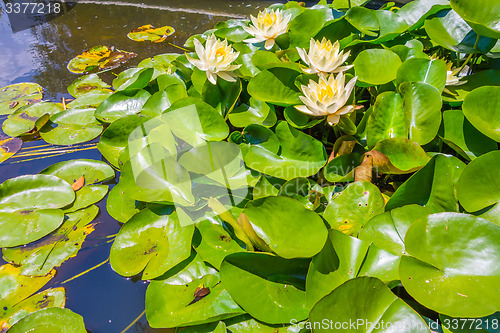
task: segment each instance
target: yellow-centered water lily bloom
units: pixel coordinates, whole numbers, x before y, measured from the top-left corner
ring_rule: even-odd
[[[287,32],[289,22],[292,14],[284,15],[284,12],[278,9],[276,10],[266,8],[264,11],[259,12],[257,17],[250,15],[251,20],[253,25],[247,27],[243,27],[245,31],[255,37],[244,41],[247,43],[257,43],[265,41],[265,48],[268,50],[274,46],[276,37]]]
[[[297,47],[297,50],[303,62],[306,63],[309,68],[302,70],[306,73],[311,74],[317,74],[337,73],[348,70],[353,65],[345,66],[341,66],[348,58],[350,54],[350,51],[346,52],[340,51],[340,45],[338,41],[332,44],[332,42],[323,37],[321,42],[311,39],[310,44],[309,53],[304,49]]]
[[[461,67],[457,68],[453,68],[453,64],[452,62],[448,62],[446,63],[447,67],[447,77],[445,86],[454,86],[461,85],[467,82],[466,80],[460,80],[461,76],[462,69]],[[448,93],[454,95],[451,91],[444,87],[444,91]]]
[[[327,116],[328,123],[332,126],[338,123],[341,115],[347,114],[351,112],[355,109],[355,105],[345,105],[353,90],[357,77],[352,78],[345,86],[345,75],[341,72],[335,77],[333,73],[328,76],[320,76],[318,82],[310,80],[308,86],[302,85],[301,89],[304,95],[299,97],[304,104],[295,106],[296,109],[306,114],[313,116]]]
[[[216,35],[211,35],[207,38],[205,48],[198,39],[194,39],[194,42],[196,53],[199,59],[193,58],[186,54],[188,61],[199,69],[206,72],[208,80],[213,84],[216,85],[217,76],[227,81],[234,82],[236,76],[232,71],[237,69],[242,65],[230,65],[239,56],[239,52],[236,52],[231,46],[227,44],[227,40],[221,41],[214,36]]]

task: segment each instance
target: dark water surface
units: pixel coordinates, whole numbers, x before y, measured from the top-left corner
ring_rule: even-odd
[[[46,22],[23,29],[23,25],[31,25],[21,17],[8,16],[5,11],[5,2],[0,1],[1,12],[0,19],[0,87],[18,82],[37,82],[44,88],[44,99],[60,102],[62,97],[70,97],[66,91],[67,86],[78,77],[67,70],[66,66],[69,60],[84,50],[96,45],[102,44],[137,53],[138,57],[119,68],[115,72],[137,64],[143,59],[157,54],[182,51],[165,43],[139,43],[129,40],[126,35],[133,28],[146,24],[157,26],[171,25],[177,30],[167,41],[181,46],[190,35],[203,32],[222,20],[244,17],[278,1],[186,0],[100,1],[82,0],[67,6],[65,13]],[[66,307],[82,315],[89,331],[93,333],[110,333],[121,332],[143,312],[147,283],[137,280],[124,278],[115,273],[107,262],[98,268],[65,284],[67,299]],[[100,213],[95,222],[99,222],[94,232],[90,234],[76,257],[68,260],[57,270],[57,275],[43,288],[58,287],[64,281],[108,259],[111,245],[109,236],[117,233],[121,225],[108,215],[104,200],[99,204]],[[57,162],[80,158],[104,160],[95,146],[97,139],[92,142],[65,148],[50,154],[41,154],[28,157],[13,157],[0,165],[0,183],[7,179],[26,174],[34,174]],[[40,140],[24,143],[20,155],[53,147]],[[153,330],[148,325],[144,315],[127,332],[169,332],[172,330]],[[0,116],[1,124],[7,116]],[[0,258],[0,265],[4,263]]]

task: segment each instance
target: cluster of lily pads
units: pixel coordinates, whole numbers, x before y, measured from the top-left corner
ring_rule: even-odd
[[[106,196],[109,187],[97,184],[112,179],[118,170],[119,181],[108,194],[106,205],[109,214],[123,224],[111,247],[110,265],[117,274],[150,281],[145,296],[147,321],[154,328],[183,328],[182,332],[370,332],[378,330],[399,332],[497,332],[499,327],[500,293],[500,74],[500,10],[495,0],[415,0],[400,8],[389,2],[378,10],[367,9],[363,0],[321,1],[310,9],[295,1],[270,6],[249,20],[228,20],[185,41],[185,54],[159,54],[119,73],[109,86],[96,72],[128,54],[101,45],[73,59],[67,68],[76,73],[85,73],[67,88],[75,99],[68,103],[42,102],[41,87],[31,83],[6,87],[1,94],[0,114],[9,114],[2,127],[7,136],[0,144],[20,148],[20,137],[38,138],[59,146],[99,139],[98,148],[106,161],[76,160],[56,164],[38,174],[9,179],[0,186],[0,246],[7,264],[0,268],[0,328],[13,332],[60,325],[64,332],[85,332],[82,318],[64,308],[64,289],[55,288],[36,293],[55,273],[54,268],[76,255],[87,235],[93,231],[98,202]],[[162,42],[173,29],[161,29],[152,40]],[[3,149],[0,162],[16,152]],[[152,27],[146,25],[134,32],[139,35]]]

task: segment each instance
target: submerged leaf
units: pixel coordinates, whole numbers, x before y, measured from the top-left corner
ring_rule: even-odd
[[[23,141],[21,139],[17,138],[5,138],[0,136],[0,163],[4,162],[5,161],[14,155],[21,149]]]

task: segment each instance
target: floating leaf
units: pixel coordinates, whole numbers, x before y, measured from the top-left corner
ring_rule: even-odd
[[[109,193],[107,198],[106,207],[109,215],[118,221],[124,223],[126,222],[141,210],[136,206],[136,200],[129,198],[122,189],[120,184],[116,184]]]
[[[398,270],[399,262],[399,256],[383,250],[372,244],[344,234],[336,230],[331,229],[326,243],[322,250],[312,260],[308,270],[306,286],[306,294],[308,305],[312,308],[318,301],[348,280],[361,276],[369,276],[376,277],[387,283],[397,280],[399,280]]]
[[[120,118],[111,123],[109,127],[103,132],[97,147],[102,155],[115,167],[119,167],[118,160],[119,157],[128,144],[129,135],[139,126],[151,118],[139,115],[131,115]]]
[[[94,116],[95,109],[76,108],[63,111],[55,115],[50,118],[50,123],[43,127],[40,132],[41,137],[47,142],[57,145],[68,145],[86,142],[96,138],[102,133],[103,127]]]
[[[298,105],[302,103],[299,98],[300,92],[294,83],[296,77],[301,73],[292,69],[277,67],[263,70],[250,80],[247,90],[252,97],[263,102],[269,102],[278,105],[286,106],[291,105]]]
[[[19,83],[0,88],[0,115],[10,114],[22,107],[31,104],[39,103],[42,99],[42,94],[43,88],[36,83]]]
[[[448,110],[443,112],[443,120],[439,135],[443,140],[447,144],[463,157],[469,160],[474,159],[483,154],[497,149],[497,143],[477,130],[464,116],[463,112],[460,110]]]
[[[320,251],[326,240],[327,234],[327,230],[319,215],[307,209],[298,200],[283,196],[269,197],[252,201],[245,207],[244,212],[256,233],[269,247],[273,251],[281,257],[288,259],[303,257],[311,257]],[[304,224],[303,221],[309,221]]]
[[[463,108],[463,112],[465,116],[475,128],[487,136],[500,143],[500,116],[497,109],[500,107],[500,87],[483,86],[475,89],[465,97]]]
[[[308,309],[306,303],[304,288],[305,284],[304,278],[307,271],[308,260],[300,259],[284,259],[277,256],[265,253],[256,253],[247,252],[232,254],[226,257],[222,263],[220,271],[222,283],[236,302],[255,319],[271,324],[288,323],[293,319],[300,321],[307,318]]]
[[[76,98],[87,94],[91,92],[101,91],[104,92],[111,92],[110,87],[108,84],[101,80],[97,74],[90,74],[78,78],[72,83],[68,87],[68,91],[72,96]]]
[[[0,136],[0,163],[4,162],[5,161],[14,155],[21,149],[23,141],[21,139],[17,138],[7,138]]]
[[[168,53],[164,54],[157,55],[153,57],[142,60],[138,65],[138,67],[154,68],[157,71],[164,74],[167,73],[171,73],[175,71],[175,67],[172,62],[180,56],[176,53]]]
[[[174,27],[168,26],[164,26],[159,28],[155,28],[149,24],[148,25],[144,25],[134,29],[127,34],[127,37],[134,41],[140,42],[143,41],[150,41],[155,43],[159,43],[164,41],[168,36],[172,35],[175,31]]]
[[[404,62],[398,70],[396,81],[396,86],[399,87],[404,82],[421,82],[429,84],[433,86],[442,92],[445,86],[447,77],[447,71],[446,64],[443,60],[437,59],[433,60],[422,58],[410,58]]]
[[[14,137],[26,134],[31,134],[35,133],[42,128],[52,115],[54,115],[64,110],[63,105],[59,103],[43,102],[27,106],[17,110],[5,120],[2,126],[3,131],[8,135]],[[46,118],[42,116],[47,115]]]
[[[74,100],[67,104],[67,108],[71,109],[72,108],[96,108],[113,93],[111,90],[93,90],[84,95],[79,96]]]
[[[500,161],[500,151],[496,150],[485,154],[477,158],[468,164],[463,170],[457,184],[457,196],[462,206],[469,212],[474,212],[496,203],[500,202],[500,170],[496,167]]]
[[[421,169],[414,174],[398,188],[387,203],[386,208],[388,211],[398,207],[412,204],[416,204],[427,207],[433,212],[452,211],[458,211],[458,203],[454,193],[454,184],[458,178],[465,164],[453,156],[447,157],[440,154],[435,156]]]
[[[477,0],[472,2],[464,0],[451,0],[450,2],[452,7],[475,31],[480,35],[498,39],[500,38],[500,24],[498,18],[499,9],[498,4],[493,0]]]
[[[40,172],[42,174],[57,176],[71,185],[73,184],[83,176],[85,177],[85,185],[91,185],[100,182],[109,180],[115,177],[115,172],[109,165],[104,162],[90,159],[77,159],[75,160],[65,161],[54,164]]]
[[[348,281],[343,284],[319,301],[312,309],[309,316],[311,322],[324,322],[333,324],[319,327],[312,330],[315,332],[331,332],[335,327],[335,323],[355,323],[362,317],[364,325],[357,326],[353,329],[345,329],[345,331],[365,333],[371,332],[377,327],[385,327],[381,330],[390,330],[398,328],[398,332],[413,333],[429,333],[430,331],[426,324],[417,312],[395,295],[383,282],[376,278],[366,277],[360,277]],[[387,328],[387,323],[392,324]]]
[[[330,161],[328,163],[323,170],[325,179],[331,182],[345,182],[354,180],[354,171],[356,167],[360,165],[361,161],[361,156],[357,153],[353,153],[351,154],[347,154],[339,155],[334,158]]]
[[[87,235],[94,231],[94,225],[90,224],[98,214],[99,210],[97,206],[91,206],[91,207],[71,213],[67,214],[63,223],[57,230],[50,234],[42,240],[22,247],[14,248],[3,248],[3,259],[14,264],[22,266],[19,274],[33,276],[43,276],[49,273],[55,267],[59,266],[66,260],[77,255]]]
[[[0,186],[0,247],[11,247],[26,244],[41,238],[57,228],[63,221],[64,214],[59,208],[69,205],[75,200],[75,194],[71,186],[62,180],[56,177],[47,175],[31,175],[29,176],[22,176],[7,180]]]
[[[403,285],[410,295],[423,305],[437,312],[451,316],[464,317],[478,317],[492,314],[500,308],[500,292],[497,287],[500,283],[500,246],[498,242],[500,235],[500,227],[486,220],[471,215],[447,212],[430,215],[419,220],[410,226],[406,234],[405,241],[405,247],[409,256],[404,256],[401,261],[399,271]]]
[[[120,65],[137,56],[138,55],[132,52],[122,51],[109,46],[97,45],[83,52],[69,61],[67,67],[69,71],[76,74],[80,74],[96,70],[107,70],[119,67]]]
[[[281,152],[279,156],[276,151],[271,150],[267,147],[255,144],[251,144],[244,158],[246,164],[249,167],[263,173],[274,177],[288,180],[298,177],[308,177],[318,172],[326,164],[326,152],[321,142],[301,132],[282,121],[276,127],[276,137],[281,147]]]
[[[119,74],[118,77],[113,80],[113,86],[117,92],[118,91],[128,89],[141,89],[146,87],[154,77],[154,68],[129,68]]]
[[[104,122],[111,123],[122,117],[139,113],[144,105],[151,95],[150,93],[142,89],[131,89],[129,90],[124,90],[116,92],[110,96],[98,106],[95,112],[95,117]]]
[[[374,216],[384,212],[384,200],[378,188],[373,184],[363,181],[357,181],[350,184],[337,196],[332,199],[326,208],[323,216],[332,229],[337,229],[348,235],[357,235],[365,223]]]
[[[244,251],[225,229],[220,221],[216,220],[205,220],[198,223],[196,227],[201,235],[201,239],[199,244],[194,246],[197,252],[203,260],[209,263],[219,269],[223,260],[227,255],[238,252],[242,252]]]
[[[414,0],[404,5],[398,12],[399,15],[404,18],[410,27],[409,30],[411,31],[420,28],[424,23],[425,19],[441,10],[450,8],[449,1],[447,0]]]
[[[49,289],[31,296],[46,284],[55,275],[55,269],[45,276],[39,277],[34,277],[21,275],[21,268],[8,264],[0,266],[0,290],[5,291],[0,296],[0,303],[3,307],[0,307],[0,330],[3,332],[18,321],[32,312],[48,307],[64,307],[65,303],[65,293],[64,288],[59,288]]]
[[[371,85],[375,85],[384,84],[396,79],[397,72],[402,63],[398,55],[390,50],[380,49],[371,49],[369,50],[365,50],[358,54],[354,62],[354,68],[359,81]]]
[[[250,105],[243,104],[235,108],[229,115],[229,120],[233,126],[238,127],[245,127],[251,124],[259,124],[267,127],[271,127],[275,124],[277,119],[275,111],[273,107],[252,97],[251,97],[249,101]]]
[[[169,215],[157,214],[149,210],[145,210],[137,214],[122,227],[115,240],[111,249],[110,256],[110,262],[113,269],[122,276],[131,276],[136,275],[144,270],[142,277],[145,280],[152,279],[160,276],[171,268],[188,258],[191,252],[191,241],[194,230],[194,226],[180,226],[176,212]]]
[[[167,328],[208,323],[234,317],[245,313],[233,300],[226,290],[223,282],[221,282],[217,270],[206,264],[197,256],[192,255],[189,259],[179,265],[175,272],[169,273],[161,280],[157,279],[150,283],[146,292],[146,314],[149,324],[154,328]],[[201,284],[211,292],[198,301],[193,303],[196,297],[195,293]]]
[[[484,86],[500,86],[500,71],[491,69],[487,70],[478,71],[470,75],[463,77],[462,80],[465,83],[455,86],[448,86],[447,88],[452,94],[445,94],[442,96],[443,100],[451,103],[456,102],[460,103],[471,92],[477,88]]]
[[[421,146],[410,140],[402,138],[393,138],[379,141],[372,150],[364,155],[373,157],[373,165],[376,169],[377,172],[388,174],[403,174],[415,172],[424,166],[429,160],[427,154]]]
[[[15,324],[9,331],[11,333],[40,332],[80,333],[86,333],[85,325],[81,316],[67,309],[55,308],[49,308],[37,311],[27,316]]]

